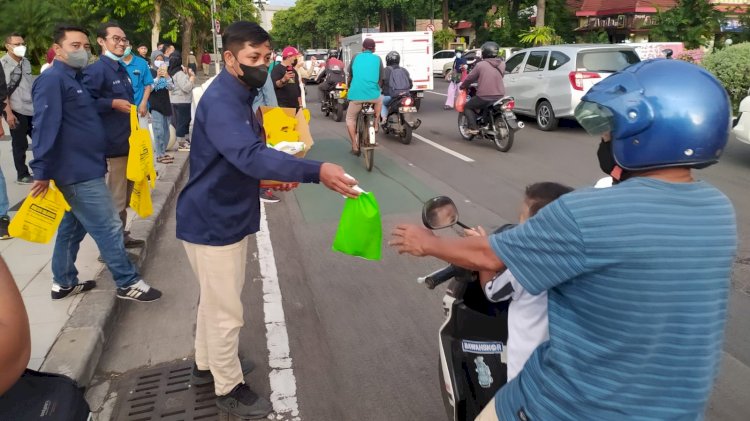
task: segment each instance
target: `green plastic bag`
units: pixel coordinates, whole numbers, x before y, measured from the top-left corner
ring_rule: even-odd
[[[376,198],[372,192],[361,193],[357,199],[346,198],[336,235],[333,243],[332,250],[370,260],[380,260],[382,245],[382,228],[380,212]]]

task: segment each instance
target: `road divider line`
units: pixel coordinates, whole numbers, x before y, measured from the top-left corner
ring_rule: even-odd
[[[260,271],[263,284],[263,305],[270,370],[269,376],[271,391],[270,399],[276,414],[276,419],[286,416],[293,416],[295,420],[299,420],[299,412],[296,394],[296,379],[294,375],[288,335],[283,308],[277,269],[264,204],[261,208],[260,231],[256,233],[256,238]]]
[[[425,91],[427,92],[438,95],[445,96],[447,97],[449,95],[433,91]]]
[[[437,143],[418,134],[413,133],[413,137],[418,139],[425,143],[453,156],[458,158],[466,162],[475,162],[473,159],[460,153],[446,147]]]

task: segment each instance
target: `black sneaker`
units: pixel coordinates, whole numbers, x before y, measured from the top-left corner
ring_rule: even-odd
[[[269,401],[253,392],[246,384],[242,383],[236,386],[229,394],[217,397],[216,404],[218,408],[232,415],[245,418],[254,419],[264,418],[268,415],[273,412],[273,407]]]
[[[22,185],[28,185],[33,184],[34,180],[30,175],[26,175],[17,179],[16,183]]]
[[[63,287],[56,283],[52,283],[51,294],[51,300],[59,300],[70,296],[79,294],[83,292],[88,291],[96,287],[96,282],[93,280],[89,280],[71,287]]]
[[[194,362],[190,384],[197,386],[205,385],[213,383],[214,378],[210,370],[199,370]],[[243,376],[249,374],[255,367],[255,363],[248,359],[240,359],[242,374],[243,372]]]
[[[145,245],[145,241],[140,239],[136,239],[129,236],[125,236],[124,240],[124,244],[125,248],[137,248],[142,247]]]
[[[261,189],[260,193],[260,197],[261,201],[269,203],[275,203],[280,202],[281,199],[278,196],[274,195],[271,189]]]
[[[5,240],[10,239],[12,238],[9,233],[9,229],[10,219],[8,216],[4,216],[0,217],[0,240]]]
[[[117,288],[117,298],[131,300],[141,302],[152,302],[158,300],[163,294],[158,290],[149,286],[143,279],[126,288]]]

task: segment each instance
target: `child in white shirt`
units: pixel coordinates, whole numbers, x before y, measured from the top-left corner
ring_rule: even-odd
[[[508,311],[507,372],[507,378],[508,382],[517,376],[532,353],[539,345],[549,339],[547,293],[543,292],[536,296],[526,291],[508,269],[499,273],[487,272],[480,272],[480,282],[488,300],[492,302],[511,300]],[[519,220],[521,224],[536,214],[540,209],[573,189],[557,183],[547,182],[531,184],[526,189]],[[466,230],[468,235],[487,235],[481,227],[474,230]]]

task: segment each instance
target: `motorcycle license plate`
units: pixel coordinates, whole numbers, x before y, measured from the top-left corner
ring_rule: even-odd
[[[417,112],[417,111],[416,107],[400,107],[398,112],[405,113]]]
[[[420,98],[424,97],[424,92],[417,92],[417,97]]]
[[[338,101],[338,103],[344,104],[345,103],[345,99],[341,98],[339,98]]]
[[[507,119],[516,119],[516,118],[515,114],[511,111],[505,111],[504,114]]]

